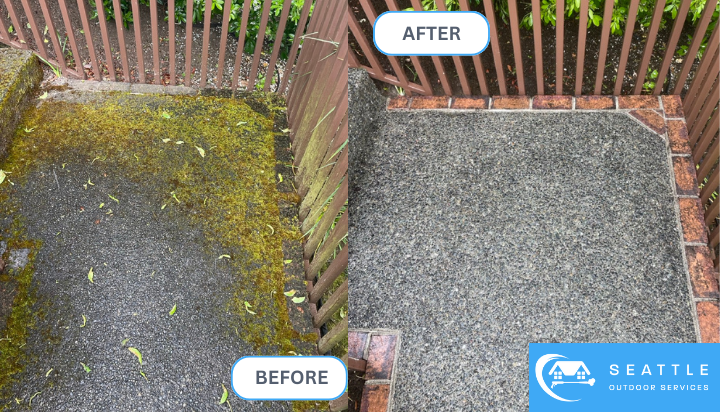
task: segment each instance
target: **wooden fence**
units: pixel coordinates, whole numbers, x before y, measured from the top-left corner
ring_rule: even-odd
[[[611,35],[612,18],[616,2],[604,1],[601,24],[588,24],[589,0],[580,0],[579,20],[565,18],[565,0],[557,0],[554,16],[555,27],[532,24],[532,29],[521,28],[521,21],[541,22],[541,0],[532,0],[528,2],[479,0],[428,1],[414,0],[351,0],[348,13],[350,37],[350,66],[364,69],[374,78],[397,88],[399,93],[429,95],[563,95],[607,95],[670,94],[682,96],[700,188],[700,195],[704,205],[710,244],[714,250],[716,271],[720,261],[719,244],[718,153],[718,134],[720,93],[718,89],[720,69],[718,55],[720,35],[715,12],[719,0],[708,0],[693,25],[688,18],[692,0],[682,0],[677,10],[676,18],[662,28],[664,8],[672,2],[657,0],[648,26],[638,23],[639,0],[630,0],[624,24],[613,29],[624,31],[622,35]],[[402,10],[446,10],[448,6],[465,11],[477,11],[486,16],[490,27],[490,47],[479,55],[468,57],[411,57],[385,56],[375,49],[372,37],[372,25],[381,12]],[[498,7],[505,4],[502,18],[498,17]],[[694,58],[704,49],[703,59]]]

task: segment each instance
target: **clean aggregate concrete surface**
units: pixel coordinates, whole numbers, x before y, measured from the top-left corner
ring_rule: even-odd
[[[403,331],[394,394],[394,411],[528,410],[528,343],[537,342],[696,342],[691,300],[684,266],[665,142],[623,113],[523,113],[408,111],[383,113],[371,135],[351,140],[351,149],[365,154],[352,168],[353,178],[350,194],[350,328],[389,328]]]

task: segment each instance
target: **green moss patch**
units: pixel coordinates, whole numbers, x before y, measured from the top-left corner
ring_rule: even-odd
[[[296,351],[295,342],[314,342],[315,334],[302,335],[295,331],[290,322],[283,288],[287,281],[283,266],[283,241],[301,239],[295,218],[282,217],[278,204],[292,197],[278,192],[276,185],[273,110],[260,114],[243,101],[213,97],[138,95],[123,93],[89,94],[67,99],[67,94],[62,99],[48,100],[25,114],[16,132],[6,160],[0,163],[0,168],[9,174],[0,187],[0,217],[17,215],[18,201],[13,194],[15,187],[22,187],[34,172],[50,166],[61,168],[66,164],[84,162],[100,172],[112,170],[148,190],[148,194],[157,204],[156,213],[195,225],[203,231],[207,253],[232,265],[235,278],[232,297],[222,309],[231,311],[235,315],[229,328],[254,347],[258,354],[288,354]],[[16,281],[24,286],[17,294],[7,332],[14,344],[22,342],[33,319],[32,261]],[[0,345],[0,391],[22,368],[22,351],[18,344],[9,351]],[[24,238],[20,223],[11,242],[25,242],[35,251],[42,246]],[[112,194],[122,203],[122,193]],[[107,204],[112,206],[116,199],[108,198]]]

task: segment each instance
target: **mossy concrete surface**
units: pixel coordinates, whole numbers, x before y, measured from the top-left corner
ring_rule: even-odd
[[[219,404],[224,387],[230,390],[230,367],[241,356],[256,354],[279,355],[310,354],[315,342],[306,302],[294,304],[284,292],[292,288],[302,291],[302,270],[288,271],[287,266],[302,267],[301,255],[288,259],[288,250],[300,250],[296,217],[297,195],[283,189],[291,179],[278,177],[278,163],[290,163],[288,146],[278,145],[283,134],[273,131],[275,117],[283,112],[277,101],[266,99],[262,114],[253,109],[263,100],[65,91],[52,93],[24,115],[1,167],[8,175],[0,187],[0,236],[7,244],[7,253],[24,248],[30,253],[22,270],[6,271],[4,277],[18,287],[0,346],[0,408],[44,410],[228,410],[228,404]],[[316,403],[293,404],[289,402],[253,403],[242,401],[231,393],[228,399],[235,411],[313,409]],[[131,346],[142,352],[142,363],[128,350]]]
[[[0,160],[4,157],[6,153],[8,142],[19,120],[23,109],[31,97],[31,92],[42,80],[43,75],[37,59],[30,51],[6,48],[8,49],[0,49]]]

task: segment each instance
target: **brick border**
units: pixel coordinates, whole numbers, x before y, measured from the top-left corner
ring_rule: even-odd
[[[396,370],[398,362],[401,339],[401,332],[397,330],[377,329],[372,330],[356,329],[349,329],[348,334],[348,367],[353,370],[364,372],[366,380],[364,385],[360,407],[362,412],[391,412],[393,407],[392,402],[396,377]]]
[[[718,273],[713,269],[712,252],[709,247],[702,204],[698,196],[698,186],[695,168],[688,140],[688,133],[680,96],[503,96],[445,97],[407,97],[389,98],[387,108],[391,111],[436,110],[451,111],[483,111],[506,112],[514,111],[553,112],[578,111],[582,112],[610,110],[626,114],[632,119],[662,138],[668,151],[668,166],[673,172],[673,194],[675,198],[678,229],[681,236],[682,250],[689,291],[694,308],[696,333],[699,342],[720,343],[720,295]]]

